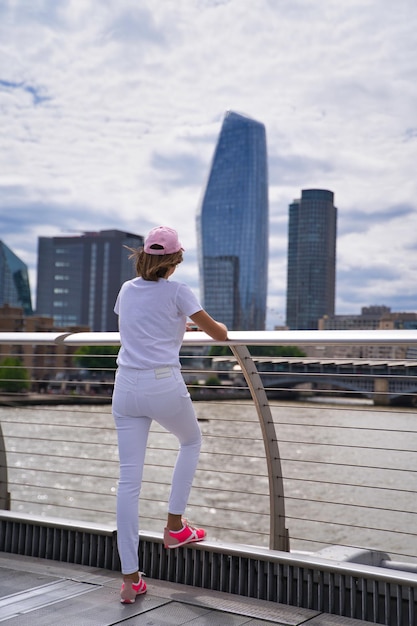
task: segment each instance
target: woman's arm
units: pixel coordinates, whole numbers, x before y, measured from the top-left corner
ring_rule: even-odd
[[[197,325],[199,329],[206,333],[214,339],[220,341],[227,341],[227,327],[223,323],[215,321],[205,310],[201,310],[189,317]]]

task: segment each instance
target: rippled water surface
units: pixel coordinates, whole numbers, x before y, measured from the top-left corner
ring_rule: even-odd
[[[417,432],[415,411],[405,409],[379,409],[363,404],[296,402],[271,407],[278,441],[285,491],[286,524],[293,550],[316,550],[330,544],[345,544],[378,548],[394,554],[417,557],[416,522]],[[114,526],[115,495],[117,487],[118,465],[116,438],[109,406],[61,407],[0,408],[0,416],[7,454],[9,486],[13,510],[32,514],[90,521]],[[195,406],[204,437],[204,445],[187,512],[193,521],[207,525],[213,538],[267,546],[269,542],[269,488],[262,436],[254,405],[249,402],[196,402]],[[171,473],[176,454],[174,438],[156,427],[150,435],[141,501],[141,528],[160,532],[164,520]]]

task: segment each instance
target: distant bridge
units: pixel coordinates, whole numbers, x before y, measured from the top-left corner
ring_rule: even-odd
[[[360,359],[352,360],[343,359],[277,358],[260,357],[253,359],[261,376],[265,388],[278,390],[293,388],[304,383],[309,383],[314,387],[319,385],[360,394],[373,399],[376,404],[386,404],[404,401],[417,406],[417,361],[406,360],[402,361],[389,361]],[[243,377],[240,372],[240,367],[231,359],[227,357],[214,357],[212,366],[221,376],[223,372],[227,372],[229,378],[238,384]]]

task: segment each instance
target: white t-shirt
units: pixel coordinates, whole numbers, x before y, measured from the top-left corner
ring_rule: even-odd
[[[187,285],[161,278],[157,281],[146,281],[139,277],[123,283],[115,304],[114,311],[119,317],[119,326],[121,345],[117,360],[119,366],[141,369],[152,369],[163,366],[180,366],[179,353],[186,327],[186,318],[203,309],[198,300]]]

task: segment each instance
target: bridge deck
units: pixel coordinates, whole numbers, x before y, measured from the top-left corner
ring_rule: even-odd
[[[277,624],[295,626],[308,622],[309,626],[358,626],[368,624],[362,621],[320,613],[316,611],[294,607],[171,583],[147,579],[148,593],[138,599],[134,605],[122,605],[119,601],[120,575],[111,571],[29,557],[0,553],[0,623],[12,626],[95,626],[108,626],[119,624],[126,626],[159,626],[188,624],[192,626],[273,626]]]

